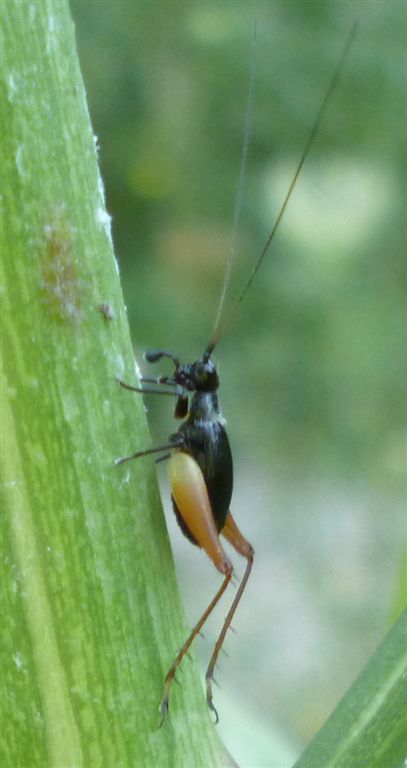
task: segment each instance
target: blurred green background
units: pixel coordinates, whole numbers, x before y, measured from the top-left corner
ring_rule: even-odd
[[[218,672],[220,731],[241,766],[286,765],[321,725],[385,633],[403,599],[400,589],[404,529],[405,357],[406,142],[406,71],[407,15],[405,2],[98,2],[71,0],[81,61],[100,158],[136,355],[151,347],[171,349],[187,361],[200,357],[212,331],[230,237],[240,159],[254,19],[258,27],[252,130],[236,260],[229,297],[237,294],[266,240],[353,22],[359,17],[358,33],[274,244],[233,326],[215,351],[222,379],[221,400],[235,456],[234,516],[257,552],[256,567],[231,634]],[[208,560],[180,536],[169,511],[168,520],[188,617],[192,623],[220,581]],[[169,401],[154,403],[147,401],[155,442],[175,431]],[[225,610],[223,606],[196,646],[204,668]]]

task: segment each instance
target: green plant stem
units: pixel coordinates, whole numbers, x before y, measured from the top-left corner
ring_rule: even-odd
[[[187,631],[178,599],[173,564],[158,496],[153,457],[115,468],[115,459],[150,444],[141,398],[119,389],[114,377],[136,382],[131,345],[97,163],[97,153],[91,129],[68,5],[64,0],[32,2],[2,1],[2,185],[3,189],[2,278],[2,623],[2,766],[73,768],[100,766],[223,766],[231,764],[210,720],[194,664],[185,664],[183,687],[174,689],[168,723],[157,731],[163,676]]]

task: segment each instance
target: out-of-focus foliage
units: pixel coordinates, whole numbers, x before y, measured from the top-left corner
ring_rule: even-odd
[[[236,295],[265,242],[352,24],[359,17],[357,36],[273,247],[235,323],[215,353],[221,365],[223,403],[237,460],[234,510],[258,554],[258,564],[239,625],[239,642],[233,642],[233,653],[247,654],[248,677],[235,685],[264,711],[278,711],[300,738],[309,738],[384,633],[396,588],[401,554],[403,442],[405,435],[404,279],[406,182],[405,151],[406,95],[405,65],[406,5],[398,2],[136,2],[93,3],[76,0],[71,3],[93,123],[101,149],[101,162],[136,350],[163,346],[186,358],[200,356],[211,333],[229,241],[240,159],[253,25],[257,18],[256,80],[253,121],[238,250],[230,296]],[[174,430],[166,401],[152,411],[157,441]],[[207,595],[213,583],[191,547],[181,571],[197,570]],[[189,598],[196,611],[197,592]]]
[[[166,345],[186,355],[199,355],[211,331],[229,235],[240,156],[253,20],[258,22],[256,93],[239,255],[239,274],[246,275],[267,235],[356,12],[347,3],[99,3],[74,3],[73,7],[94,124],[102,150],[101,156],[136,346]],[[341,461],[352,471],[368,471],[374,479],[398,471],[403,399],[402,310],[405,182],[403,146],[405,111],[403,56],[406,30],[402,4],[365,4],[358,35],[271,255],[235,327],[219,351],[240,363],[231,378],[240,377],[234,396],[252,425],[265,424],[260,402],[268,402],[271,439],[264,440],[268,448],[316,463]]]

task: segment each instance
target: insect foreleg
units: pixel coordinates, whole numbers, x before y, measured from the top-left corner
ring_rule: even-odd
[[[162,395],[179,396],[178,391],[160,390],[130,385],[118,378],[116,378],[117,383],[123,388],[127,390],[143,394],[155,394]],[[166,382],[152,379],[141,379],[142,382],[147,381],[147,382],[165,384],[175,386],[175,383],[164,381]]]
[[[116,466],[120,465],[126,462],[140,457],[174,448],[182,444],[182,437],[180,437],[178,441],[173,440],[172,442],[159,446],[137,452],[129,456],[116,460],[115,465]]]
[[[151,383],[172,386],[176,386],[176,382],[175,382],[173,377],[169,376],[159,376],[157,377],[143,377],[139,380],[143,383]]]

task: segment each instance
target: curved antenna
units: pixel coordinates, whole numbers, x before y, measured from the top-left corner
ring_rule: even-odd
[[[230,280],[232,266],[236,250],[238,228],[243,199],[245,176],[250,135],[253,101],[256,61],[256,53],[257,19],[254,24],[251,52],[249,83],[247,102],[243,135],[243,143],[239,174],[236,192],[233,223],[226,266],[219,302],[212,335],[212,339],[217,339],[227,292]]]
[[[205,351],[204,358],[208,359],[219,340],[220,336],[224,331],[226,322],[230,323],[232,317],[243,300],[260,268],[268,251],[283,216],[296,183],[319,127],[328,102],[335,87],[341,70],[354,38],[358,24],[357,21],[353,26],[349,34],[333,76],[323,99],[310,133],[299,162],[281,207],[269,236],[251,273],[241,292],[234,302],[227,316],[215,326],[215,330]]]

